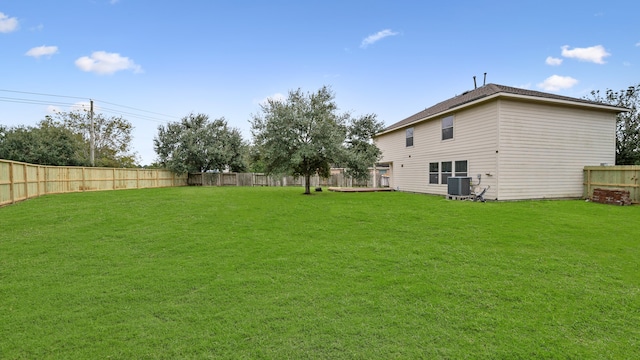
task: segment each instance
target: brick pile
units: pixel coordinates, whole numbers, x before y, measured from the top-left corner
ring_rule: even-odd
[[[591,201],[605,204],[620,205],[631,205],[630,191],[622,190],[605,189],[595,188],[593,194]]]

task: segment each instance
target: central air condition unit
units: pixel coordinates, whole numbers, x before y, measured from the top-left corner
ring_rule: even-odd
[[[459,196],[470,196],[470,191],[471,177],[450,177],[447,179],[448,191],[448,195]]]

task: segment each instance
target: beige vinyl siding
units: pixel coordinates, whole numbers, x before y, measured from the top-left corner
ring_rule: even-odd
[[[392,175],[390,181],[392,187],[405,191],[445,195],[447,191],[446,184],[429,184],[429,162],[458,161],[464,160],[468,161],[468,176],[473,177],[475,183],[477,174],[482,174],[482,188],[491,185],[491,189],[487,194],[487,198],[495,198],[497,185],[497,170],[496,151],[498,146],[496,129],[497,123],[497,102],[493,102],[469,108],[459,112],[444,114],[424,122],[414,125],[414,147],[405,147],[405,133],[406,127],[376,138],[376,143],[383,152],[382,162],[392,163]],[[441,119],[449,115],[454,115],[454,138],[442,141]]]
[[[507,100],[499,100],[499,174],[500,178],[498,200],[549,198],[564,198],[581,197],[583,190],[582,182],[584,166],[615,162],[615,113],[587,110],[574,107],[541,104]]]

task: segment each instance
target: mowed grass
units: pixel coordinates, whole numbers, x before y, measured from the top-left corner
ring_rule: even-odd
[[[625,359],[640,358],[640,207],[617,207],[577,201],[543,201],[500,203],[449,202],[440,197],[403,193],[318,193],[304,197],[301,188],[241,188],[185,187],[51,195],[0,208],[0,358],[7,359],[243,359],[403,359],[520,358]]]

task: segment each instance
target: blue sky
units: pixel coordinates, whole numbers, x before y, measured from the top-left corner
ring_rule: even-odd
[[[224,117],[231,126],[239,128],[248,141],[250,137],[249,118],[260,111],[260,103],[269,97],[281,97],[298,88],[310,93],[327,84],[334,91],[339,108],[356,116],[373,113],[388,126],[425,108],[473,88],[473,75],[481,86],[485,71],[489,82],[582,98],[592,90],[621,89],[640,83],[640,30],[636,27],[639,1],[421,1],[336,0],[309,1],[185,0],[179,1],[123,0],[0,0],[0,125],[35,125],[54,109],[69,112],[74,104],[85,104],[93,98],[97,110],[107,116],[123,116],[135,126],[133,147],[143,164],[154,162],[153,139],[160,124],[176,121],[192,112],[208,114],[211,119]]]

